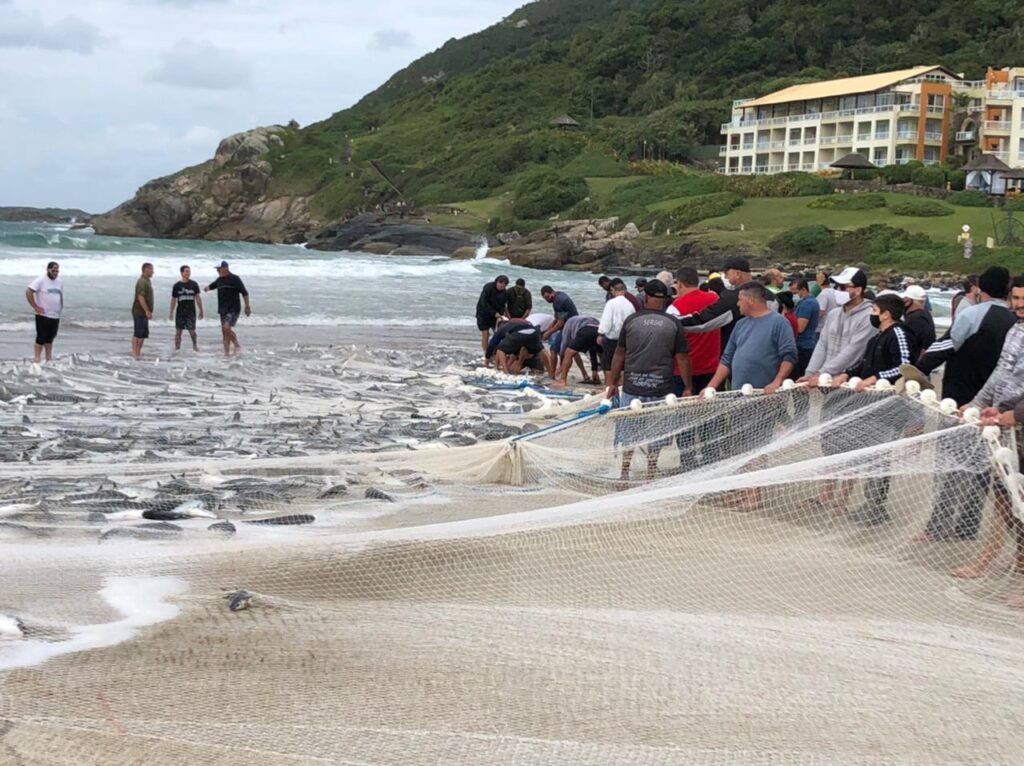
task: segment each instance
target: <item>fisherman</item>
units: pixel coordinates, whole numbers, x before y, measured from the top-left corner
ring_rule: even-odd
[[[132,312],[134,327],[132,342],[132,355],[136,360],[140,359],[144,342],[149,336],[149,321],[152,317],[152,311],[154,304],[154,295],[151,280],[155,269],[151,263],[147,262],[142,265],[141,275],[136,282],[132,307]]]
[[[634,399],[644,402],[660,401],[673,392],[673,370],[677,367],[684,382],[683,396],[692,394],[692,383],[686,338],[677,321],[663,310],[670,299],[669,288],[657,279],[646,282],[645,287],[645,309],[628,316],[623,323],[607,384],[606,398],[620,397],[620,405],[627,408]],[[661,449],[670,443],[670,436],[644,440],[645,430],[620,420],[616,427],[615,444],[625,446],[622,459],[620,488],[628,481],[633,453],[638,437],[647,447],[647,479],[653,479]]]
[[[506,312],[509,317],[517,316],[525,318],[530,316],[532,309],[532,294],[526,287],[526,281],[522,278],[518,278],[515,282],[514,286],[507,288]]]
[[[568,320],[578,315],[578,311],[572,299],[564,292],[555,290],[550,285],[544,285],[541,289],[541,294],[544,300],[551,304],[555,319],[554,323],[543,333],[543,340],[547,341],[553,352],[560,354],[562,330]]]
[[[637,310],[630,298],[627,287],[623,280],[616,278],[611,281],[610,286],[612,298],[605,303],[598,329],[599,339],[602,355],[602,368],[606,377],[610,371],[619,335],[626,318],[635,313]]]
[[[936,340],[935,326],[931,314],[924,308],[927,297],[926,291],[919,285],[914,284],[907,287],[903,296],[904,306],[904,314],[903,323],[911,334],[915,345],[915,349],[912,361],[916,362]]]
[[[580,371],[583,383],[601,384],[599,371],[600,367],[599,319],[587,316],[576,316],[567,321],[562,334],[560,353],[560,363],[553,388],[567,385],[568,373],[575,358]],[[591,377],[588,381],[582,357],[585,352],[591,358]]]
[[[199,320],[204,319],[204,312],[199,285],[191,279],[191,273],[189,265],[182,265],[180,269],[181,279],[173,285],[170,305],[170,317],[175,323],[175,350],[180,351],[182,332],[187,330],[192,341],[194,351],[199,352],[196,332],[197,310]]]
[[[504,275],[500,275],[492,282],[485,284],[478,299],[476,310],[476,320],[478,329],[481,333],[481,346],[486,357],[489,340],[490,332],[496,328],[499,321],[506,316],[508,296],[506,290],[510,279]]]
[[[221,326],[224,355],[229,358],[232,354],[232,345],[236,355],[241,353],[241,348],[234,329],[242,310],[240,296],[244,301],[244,312],[246,317],[251,316],[251,308],[249,295],[241,279],[229,270],[229,263],[223,259],[217,267],[218,278],[204,288],[204,292],[217,289],[218,301],[218,312]]]
[[[31,282],[25,293],[27,301],[35,313],[36,337],[34,351],[34,362],[39,364],[44,349],[46,362],[52,361],[52,345],[58,332],[60,319],[63,308],[63,282],[59,274],[59,263],[52,261],[47,264],[45,275],[38,277]]]

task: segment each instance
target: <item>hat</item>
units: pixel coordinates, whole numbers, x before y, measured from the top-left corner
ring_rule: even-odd
[[[854,267],[847,267],[837,275],[832,275],[831,280],[838,284],[864,288],[867,288],[867,278],[863,271]]]
[[[720,279],[722,275],[718,272],[710,272],[707,278],[707,281],[718,278]]]
[[[749,273],[751,269],[749,260],[739,256],[732,256],[727,258],[722,268],[722,271],[733,269],[736,270]]]
[[[913,301],[922,301],[926,300],[927,296],[925,289],[919,285],[914,284],[909,286],[908,286],[903,295],[904,299],[909,299]]]
[[[901,377],[897,382],[895,388],[897,393],[903,393],[907,382],[910,381],[916,381],[920,386],[922,390],[930,389],[934,389],[934,385],[931,381],[929,376],[925,375],[920,369],[913,365],[909,364],[904,364],[899,366],[899,370]]]
[[[226,260],[222,260],[216,268],[221,269],[225,269],[229,268],[229,264]]]
[[[971,228],[968,224],[964,224],[962,227],[962,231],[967,232],[969,232]]]
[[[652,279],[644,284],[644,291],[647,296],[659,298],[668,298],[670,294],[666,285],[658,279]]]

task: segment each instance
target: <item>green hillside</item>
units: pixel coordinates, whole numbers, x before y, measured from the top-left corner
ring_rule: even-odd
[[[399,72],[355,106],[290,134],[283,151],[274,154],[274,192],[314,194],[313,210],[328,219],[396,197],[395,192],[369,162],[373,161],[410,198],[422,205],[479,199],[558,180],[529,178],[540,169],[566,177],[612,177],[629,173],[628,161],[648,157],[685,162],[699,146],[717,142],[719,125],[728,117],[730,101],[802,81],[934,63],[981,78],[985,66],[1024,62],[1024,27],[1013,4],[979,0],[876,0],[813,2],[809,0],[539,0],[521,8],[499,24],[461,40],[453,40]],[[583,125],[580,131],[559,131],[548,126],[551,117],[568,112]]]

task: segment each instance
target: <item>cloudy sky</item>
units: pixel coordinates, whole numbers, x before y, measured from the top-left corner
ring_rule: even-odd
[[[402,67],[453,37],[461,37],[494,24],[526,0],[92,0],[0,0],[0,205],[77,207],[99,213],[130,197],[143,182],[210,158],[220,138],[240,130],[295,119],[307,125],[353,103]]]

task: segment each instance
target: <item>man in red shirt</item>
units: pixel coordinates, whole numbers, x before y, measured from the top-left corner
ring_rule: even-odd
[[[721,331],[716,329],[708,332],[698,333],[687,333],[693,380],[693,391],[697,393],[707,386],[717,369],[721,350]],[[667,310],[668,314],[679,317],[698,313],[718,300],[718,295],[712,291],[706,292],[699,290],[699,278],[695,269],[688,267],[680,269],[674,285],[678,296]],[[675,373],[676,394],[681,396],[683,389],[682,380],[677,369]]]

